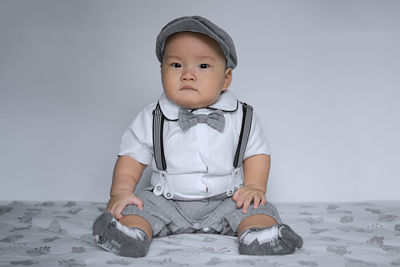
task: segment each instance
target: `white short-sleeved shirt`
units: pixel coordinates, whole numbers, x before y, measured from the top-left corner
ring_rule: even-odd
[[[160,172],[156,167],[153,155],[152,125],[153,119],[152,113],[158,103],[150,104],[139,113],[122,136],[119,155],[128,155],[143,164],[147,165],[151,164],[153,170],[152,185],[162,191],[167,198],[182,199],[200,199],[218,195],[225,192],[232,187],[232,174],[234,170],[233,163],[241,129],[242,119],[242,106],[233,93],[225,90],[221,95],[217,102],[207,108],[198,109],[191,112],[198,114],[207,114],[219,108],[224,112],[225,122],[224,132],[220,132],[204,123],[199,123],[185,131],[181,130],[178,120],[178,114],[180,107],[172,102],[163,93],[158,101],[162,112],[166,119],[164,120],[163,139],[165,157],[167,169],[163,176],[167,175],[166,182],[160,182]],[[265,135],[256,114],[254,112],[249,138],[245,152],[244,159],[257,154],[270,154],[270,149]],[[243,175],[238,179],[243,181]]]

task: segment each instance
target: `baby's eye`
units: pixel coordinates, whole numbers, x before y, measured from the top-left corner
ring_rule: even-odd
[[[209,65],[204,63],[202,64],[200,64],[200,68],[203,69],[205,69],[209,67]]]
[[[175,68],[180,68],[181,66],[181,64],[179,63],[172,63],[171,66]]]

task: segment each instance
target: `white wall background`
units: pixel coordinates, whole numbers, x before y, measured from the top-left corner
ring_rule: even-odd
[[[231,89],[243,100],[251,103],[262,118],[273,152],[271,174],[268,189],[268,198],[273,201],[324,201],[389,200],[399,199],[400,127],[400,1],[263,1],[177,1],[108,1],[0,0],[0,200],[74,200],[107,201],[113,167],[121,135],[138,111],[148,104],[156,100],[162,91],[158,63],[154,52],[155,38],[162,26],[174,18],[185,15],[201,15],[210,19],[230,33],[236,44],[239,62]]]

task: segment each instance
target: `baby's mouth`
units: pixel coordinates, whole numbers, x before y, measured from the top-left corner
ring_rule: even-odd
[[[195,87],[190,86],[186,85],[188,86],[184,86],[179,90],[198,90],[194,88]]]

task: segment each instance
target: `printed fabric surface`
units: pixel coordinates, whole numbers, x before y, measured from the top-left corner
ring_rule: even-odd
[[[283,221],[303,237],[304,241],[303,248],[288,256],[244,256],[238,254],[237,237],[208,234],[183,234],[154,239],[149,249],[148,255],[143,258],[129,258],[117,256],[103,250],[95,244],[90,230],[94,219],[105,209],[106,203],[76,202],[26,202],[16,201],[12,202],[0,201],[0,266],[167,266],[334,266],[400,266],[400,201],[381,201],[337,203],[274,203],[280,212]]]

